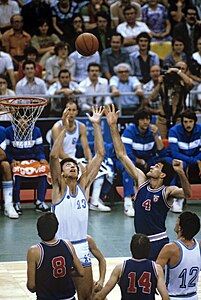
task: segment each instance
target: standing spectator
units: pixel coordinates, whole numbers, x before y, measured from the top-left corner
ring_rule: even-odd
[[[110,28],[109,17],[107,13],[103,11],[100,12],[98,12],[95,17],[96,23],[96,27],[95,27],[89,31],[90,33],[94,34],[97,38],[99,42],[99,50],[100,56],[103,50],[108,48],[110,45],[111,36],[112,32]]]
[[[51,26],[52,22],[52,16],[50,6],[45,1],[39,0],[31,0],[30,2],[22,6],[21,13],[24,19],[24,30],[30,34],[32,36],[36,34],[37,34],[38,27],[37,26],[37,21],[40,19],[47,19],[49,26]]]
[[[164,67],[168,66],[168,67],[172,66],[172,67],[178,62],[182,61],[186,63],[187,63],[187,56],[185,52],[184,51],[184,43],[182,39],[178,37],[172,40],[172,52],[168,55],[167,55],[163,61],[163,65]]]
[[[24,61],[22,67],[24,73],[24,77],[16,84],[16,95],[45,95],[47,94],[47,90],[45,82],[40,78],[36,77],[35,74],[36,67],[35,62],[31,61]]]
[[[147,83],[150,79],[150,67],[154,65],[159,65],[160,63],[158,55],[150,50],[150,37],[147,32],[143,32],[138,35],[136,39],[136,43],[138,44],[139,48],[140,49],[135,52],[130,54],[130,59],[131,69],[132,74],[137,77],[139,81],[143,83]]]
[[[74,81],[71,80],[71,76],[70,72],[66,69],[61,69],[58,75],[58,80],[51,85],[48,90],[48,95],[61,95],[61,98],[65,98],[64,99],[65,104],[63,104],[62,100],[57,98],[52,100],[51,107],[51,114],[55,116],[61,115],[63,108],[66,104],[68,100],[68,98],[72,96],[74,92],[78,92],[78,84]]]
[[[129,5],[132,5],[136,7],[137,11],[136,19],[139,20],[141,19],[141,7],[139,3],[136,2],[138,1],[132,0],[121,0],[119,1],[113,1],[115,2],[110,5],[110,10],[111,24],[112,28],[116,28],[119,24],[124,22],[125,20],[123,12],[124,8]]]
[[[72,78],[74,78],[75,70],[75,60],[69,56],[70,48],[69,44],[65,42],[60,42],[55,45],[54,50],[55,54],[48,59],[47,58],[45,70],[46,68],[46,78],[45,76],[46,81],[49,85],[57,81],[58,79],[58,74],[61,69],[67,69],[70,71]]]
[[[52,20],[53,28],[55,32],[59,37],[62,41],[68,42],[71,34],[71,20],[74,14],[79,12],[78,4],[74,1],[70,0],[58,0],[55,4],[51,9],[52,13]]]
[[[195,235],[199,232],[200,228],[200,219],[196,214],[189,211],[186,211],[179,215],[174,229],[177,234],[177,240],[170,243],[164,246],[159,255],[156,261],[164,270],[166,265],[168,266],[168,280],[167,285],[168,293],[171,299],[184,299],[189,298],[192,300],[198,300],[198,286],[199,274],[201,267],[201,260],[200,249],[201,243],[195,239]]]
[[[150,101],[155,101],[159,96],[161,97],[160,114],[157,119],[157,125],[161,134],[162,139],[166,139],[168,136],[168,130],[175,124],[180,122],[180,116],[184,110],[186,103],[185,103],[187,95],[194,85],[192,80],[187,74],[188,68],[186,62],[178,62],[174,68],[170,67],[164,76],[162,74],[158,79],[158,83],[155,87],[151,94]]]
[[[0,32],[3,33],[7,30],[11,28],[11,24],[10,21],[11,17],[15,14],[19,14],[20,13],[20,9],[18,4],[17,1],[9,0],[1,0],[0,3]]]
[[[95,294],[93,300],[101,300],[105,298],[118,282],[118,284],[121,290],[122,299],[146,299],[155,300],[156,287],[163,300],[170,300],[166,289],[163,271],[160,265],[148,259],[150,250],[150,242],[147,236],[140,234],[133,235],[130,243],[130,247],[132,258],[126,260],[122,263],[116,266],[112,272],[110,278],[102,290]],[[145,288],[145,282],[148,283]],[[132,280],[132,286],[130,285]]]
[[[5,128],[1,126],[0,127],[0,164],[1,182],[3,191],[4,201],[4,215],[7,216],[12,219],[16,219],[20,217],[19,216],[15,210],[13,206],[13,184],[11,168],[9,162],[7,161],[6,152],[5,154],[6,149],[6,145],[5,136],[6,138],[5,132]],[[0,83],[1,83],[1,76],[0,78]],[[1,88],[1,84],[0,84],[0,88]]]
[[[159,65],[153,65],[150,69],[150,74],[151,80],[145,84],[143,86],[144,97],[143,101],[143,105],[146,110],[151,114],[157,115],[161,113],[160,112],[161,98],[159,94],[155,101],[151,101],[150,97],[152,92],[158,83],[159,78],[161,74],[161,70]]]
[[[88,112],[91,112],[93,106],[102,106],[107,104],[111,104],[112,102],[111,98],[108,96],[104,96],[104,93],[109,93],[109,87],[107,79],[100,77],[100,65],[96,63],[90,63],[88,66],[88,77],[84,80],[79,83],[78,89],[81,93],[88,94],[92,93],[95,94],[103,94],[103,96],[87,96],[82,97],[78,100],[80,109],[81,109],[81,115],[85,115],[87,111]]]
[[[9,53],[11,56],[13,60],[14,64],[14,69],[17,70],[20,62],[22,62],[24,58],[24,50],[29,46],[31,41],[31,37],[28,33],[23,30],[23,17],[20,15],[16,14],[11,17],[11,21],[12,29],[6,31],[2,36],[2,44],[5,49],[5,51]]]
[[[96,21],[95,17],[97,13],[101,12],[105,12],[108,16],[109,17],[109,11],[108,7],[104,4],[103,0],[89,0],[89,3],[81,8],[80,11],[85,23],[85,26],[86,30],[90,30],[96,27]]]
[[[122,48],[123,42],[123,37],[118,33],[113,33],[111,36],[110,47],[104,49],[101,55],[101,68],[103,76],[109,80],[114,75],[115,75],[114,71],[114,67],[119,64],[122,63],[130,63],[128,51],[123,47]]]
[[[6,127],[6,141],[7,147],[6,152],[9,163],[10,162],[13,173],[15,177],[14,184],[14,198],[15,208],[18,214],[22,214],[22,211],[20,203],[20,191],[21,177],[26,177],[26,167],[28,167],[30,173],[30,169],[29,165],[33,163],[33,159],[36,163],[38,162],[36,169],[38,171],[42,166],[48,170],[48,163],[45,157],[42,135],[39,127],[34,126],[31,141],[27,138],[22,141],[15,141],[15,136],[13,126]],[[36,172],[34,175],[37,177],[37,199],[35,203],[35,207],[36,211],[43,212],[49,211],[49,207],[45,203],[45,197],[47,186],[46,175],[41,174]],[[25,131],[28,125],[25,117],[18,120],[20,128],[17,130]],[[24,168],[25,174],[21,174],[18,170],[20,168]],[[26,165],[23,164],[23,161],[26,161]]]
[[[125,22],[122,23],[118,25],[116,30],[124,37],[124,40],[123,45],[125,46],[129,53],[133,53],[132,52],[137,50],[138,48],[136,45],[136,37],[142,32],[147,32],[148,34],[152,33],[146,24],[142,22],[136,21],[137,11],[136,7],[129,5],[131,6],[126,6],[123,11],[125,19]]]
[[[38,244],[31,246],[27,253],[27,287],[31,293],[36,292],[37,299],[45,298],[48,299],[75,299],[75,289],[72,278],[73,274],[83,277],[84,271],[75,252],[73,245],[68,240],[60,240],[55,237],[58,227],[58,221],[56,217],[53,213],[47,213],[38,218],[37,223],[37,228],[38,234],[42,241]]]
[[[184,53],[185,51],[189,58],[196,49],[197,41],[200,36],[201,29],[201,25],[197,20],[197,11],[195,7],[190,6],[186,8],[185,15],[185,21],[178,24],[174,27],[173,34],[173,38],[181,38],[184,42]]]
[[[173,158],[179,159],[183,161],[184,168],[187,172],[190,183],[201,183],[201,148],[200,150],[201,142],[201,124],[197,124],[197,116],[193,111],[187,110],[182,114],[181,123],[174,126],[170,129],[168,138],[171,154]]]
[[[121,111],[123,115],[130,115],[132,114],[139,109],[141,102],[140,104],[140,99],[143,95],[142,87],[141,84],[138,79],[134,76],[130,76],[131,69],[129,64],[123,63],[119,63],[114,69],[116,76],[112,76],[109,83],[113,98],[114,96],[114,102],[116,106],[116,107],[121,108]],[[131,92],[134,94],[132,95],[121,95],[122,92]],[[121,101],[120,103],[118,102]]]
[[[159,161],[155,165],[151,166],[149,171],[146,175],[134,165],[127,155],[119,134],[117,126],[118,113],[116,113],[113,104],[111,109],[108,105],[105,112],[108,124],[110,128],[116,154],[118,158],[135,181],[138,188],[134,203],[135,214],[134,223],[136,233],[141,233],[145,234],[149,237],[151,244],[151,249],[149,258],[155,260],[163,246],[168,243],[169,240],[166,232],[165,221],[169,210],[173,202],[173,198],[187,198],[191,196],[191,188],[182,166],[182,162],[178,160],[174,160],[172,165],[164,161]],[[174,176],[174,171],[178,174],[181,180],[182,188],[175,186],[169,186],[170,183]]]
[[[75,48],[75,41],[76,39],[80,34],[85,32],[84,20],[83,19],[82,15],[78,13],[75,13],[72,17],[71,21],[72,25],[72,28],[70,33],[69,42],[72,51],[73,53],[76,49]]]
[[[152,41],[167,41],[171,40],[170,32],[171,28],[171,26],[170,22],[168,18],[168,12],[165,6],[161,4],[158,3],[158,0],[148,0],[148,3],[143,6],[141,10],[142,10],[142,21],[145,22],[151,31]]]
[[[42,78],[42,67],[37,61],[38,56],[38,52],[34,47],[30,46],[31,47],[27,47],[24,52],[24,56],[25,60],[21,63],[19,64],[18,75],[18,81],[22,79],[24,76],[23,67],[22,69],[23,62],[27,60],[32,61],[35,63],[35,76],[41,78]]]
[[[88,71],[87,71],[89,63],[95,63],[100,64],[100,55],[98,51],[94,54],[90,56],[83,56],[76,51],[75,51],[71,53],[69,57],[75,61],[75,73],[73,77],[75,81],[79,83],[84,80],[85,80],[88,75]]]
[[[6,75],[7,79],[9,79],[11,84],[11,86],[14,90],[15,89],[16,79],[15,81],[14,67],[11,56],[7,53],[1,50],[3,50],[1,39],[0,41],[0,75]]]
[[[36,34],[32,37],[31,42],[32,46],[35,47],[38,52],[39,56],[39,61],[43,68],[45,67],[46,60],[52,55],[54,54],[54,48],[56,44],[60,42],[60,40],[58,36],[56,34],[52,33],[51,32],[50,27],[48,23],[47,19],[40,19],[38,22],[38,29]]]

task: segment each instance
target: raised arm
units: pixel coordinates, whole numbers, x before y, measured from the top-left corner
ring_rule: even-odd
[[[85,188],[89,187],[94,180],[96,176],[97,175],[101,164],[105,155],[104,143],[103,140],[102,133],[100,125],[101,118],[104,112],[104,110],[101,105],[101,108],[95,107],[92,108],[93,115],[91,117],[88,113],[87,115],[93,126],[94,130],[94,141],[95,155],[91,161],[89,163],[87,167],[87,177],[86,184]]]
[[[92,156],[90,148],[88,144],[87,134],[86,127],[83,123],[80,123],[80,138],[82,146],[84,153],[84,155],[88,162],[90,162],[92,158]]]
[[[115,108],[113,104],[110,106],[106,106],[105,111],[105,113],[108,125],[109,125],[112,138],[115,150],[117,157],[122,163],[129,174],[137,183],[138,186],[144,182],[146,181],[146,177],[144,173],[139,169],[135,167],[135,166],[127,155],[126,151],[117,128],[118,112],[115,112]]]

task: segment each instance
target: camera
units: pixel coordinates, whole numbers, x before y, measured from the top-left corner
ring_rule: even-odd
[[[180,77],[177,73],[173,72],[169,73],[166,73],[164,76],[164,83],[165,87],[170,88],[172,88],[177,85],[180,85]]]

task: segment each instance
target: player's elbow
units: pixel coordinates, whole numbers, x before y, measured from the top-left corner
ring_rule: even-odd
[[[185,192],[185,198],[191,198],[192,194],[192,190],[190,188],[189,190]]]
[[[34,293],[36,290],[35,284],[34,284],[27,282],[27,289],[32,293]]]

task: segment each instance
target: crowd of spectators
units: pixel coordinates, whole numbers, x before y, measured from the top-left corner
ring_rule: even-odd
[[[116,108],[120,108],[123,115],[131,115],[142,109],[146,109],[146,113],[157,115],[157,126],[162,139],[167,139],[170,128],[181,122],[181,116],[187,108],[196,113],[201,112],[201,6],[200,1],[149,0],[145,1],[135,0],[88,0],[84,1],[74,0],[32,0],[26,1],[0,0],[0,96],[40,95],[48,98],[50,106],[50,116],[56,117],[61,116],[62,111],[69,99],[76,98],[79,110],[79,116],[84,116],[87,112],[91,112],[92,106],[97,105],[115,104]],[[75,48],[75,41],[78,35],[84,32],[91,32],[99,39],[99,50],[94,54],[88,57],[82,56]],[[161,45],[171,45],[171,49],[162,60],[156,50],[152,52],[152,46],[155,42],[158,46],[153,48],[160,50]],[[147,163],[144,157],[140,159]],[[134,193],[129,191],[129,196]]]

